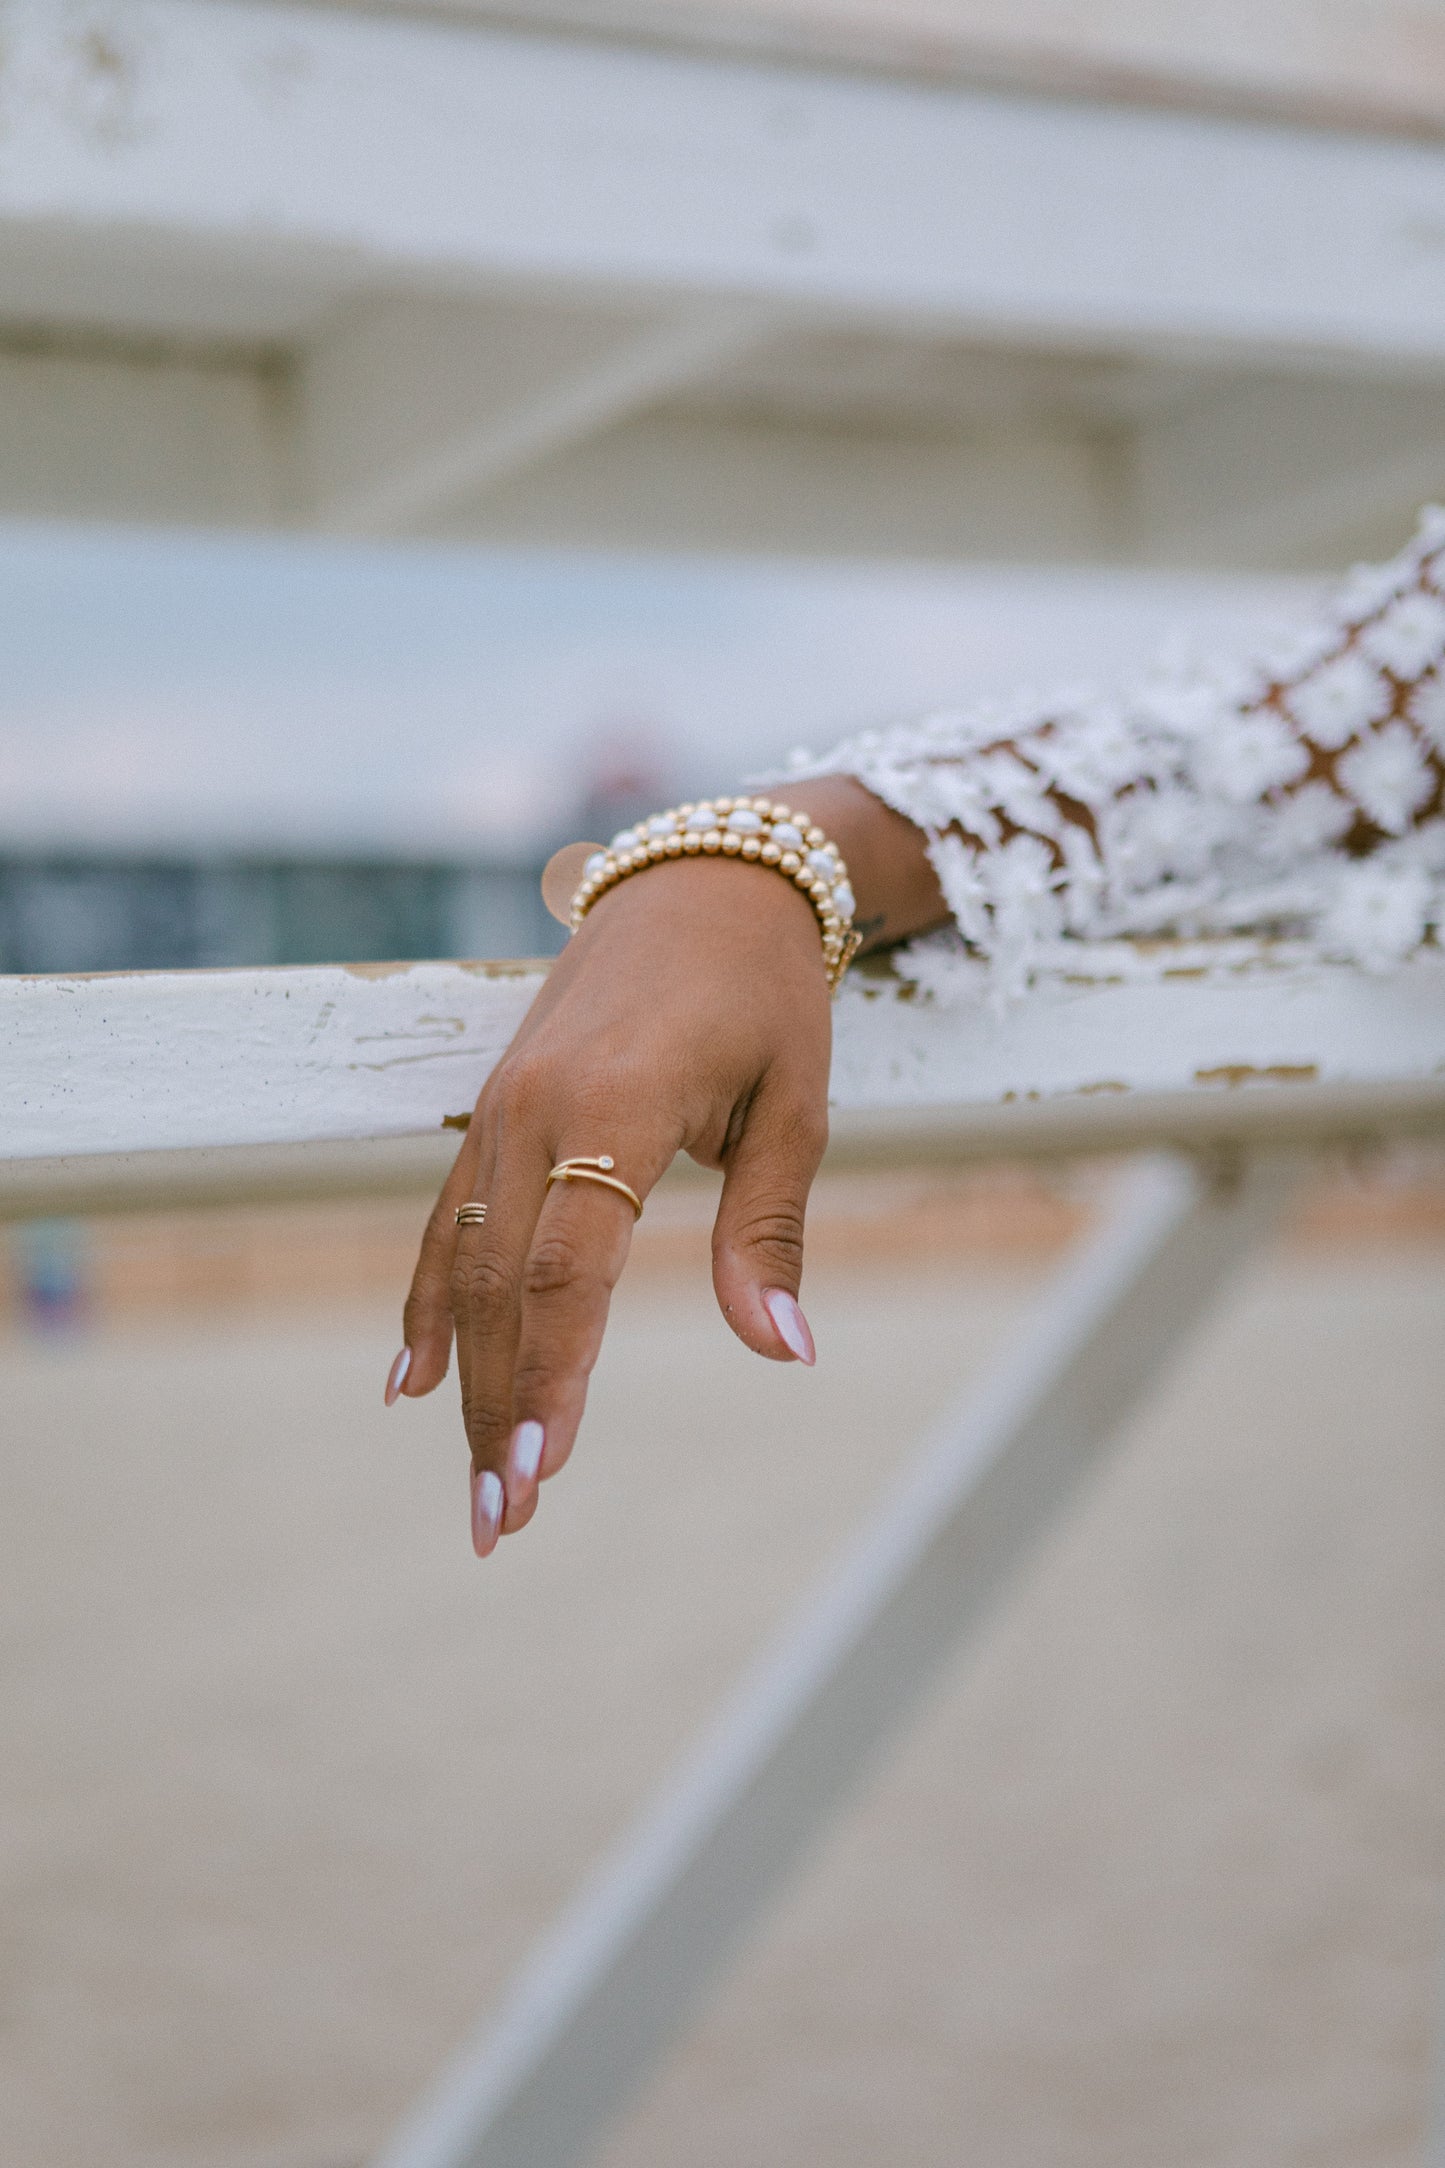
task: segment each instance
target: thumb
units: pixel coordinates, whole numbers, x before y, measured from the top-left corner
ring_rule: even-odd
[[[716,1297],[727,1321],[748,1347],[774,1360],[799,1360],[810,1366],[816,1358],[812,1336],[797,1300],[801,1277],[805,1205],[827,1141],[826,1099],[820,1093],[816,1100],[768,1076],[753,1097],[741,1132],[726,1156],[724,1183],[713,1235],[713,1275]]]

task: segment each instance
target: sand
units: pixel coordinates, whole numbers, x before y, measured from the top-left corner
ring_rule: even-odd
[[[385,1413],[379,1395],[396,1334],[388,1311],[355,1304],[299,1317],[129,1321],[63,1345],[7,1339],[0,1435],[0,1905],[0,2160],[9,2168],[340,2168],[360,2161],[495,1996],[534,1937],[906,1461],[921,1426],[1005,1339],[1038,1275],[973,1266],[876,1277],[832,1268],[808,1288],[822,1358],[814,1375],[762,1365],[730,1341],[701,1290],[651,1281],[622,1296],[582,1445],[530,1531],[480,1568],[466,1546],[464,1475],[451,1396]],[[837,1827],[689,2039],[608,2144],[606,2168],[955,2168],[1416,2168],[1426,2119],[1445,1915],[1445,1251],[1429,1247],[1272,1261],[1239,1285],[988,1634],[948,1675],[897,1758]]]

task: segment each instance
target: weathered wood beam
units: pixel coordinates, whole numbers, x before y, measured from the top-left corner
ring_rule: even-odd
[[[80,1210],[165,1197],[312,1193],[427,1183],[541,982],[539,966],[435,964],[0,979],[0,1211]],[[1385,977],[1341,967],[1293,965],[1230,943],[1213,974],[1044,986],[1001,1014],[982,1000],[947,1005],[900,997],[891,982],[855,977],[837,1003],[832,1092],[840,1152],[855,1162],[941,1161],[1003,1152],[1111,1150],[1160,1141],[1202,1145],[1379,1136],[1445,1128],[1445,959],[1427,954]],[[1193,950],[1177,957],[1180,973],[1209,972]]]
[[[1229,353],[1445,359],[1438,267],[1445,229],[1445,155],[1434,145],[1343,137],[1252,122],[979,92],[504,31],[470,23],[237,0],[153,0],[143,11],[111,5],[82,38],[65,10],[20,8],[8,30],[7,75],[37,94],[14,98],[0,180],[0,236],[25,257],[39,242],[90,255],[137,289],[183,257],[197,286],[243,276],[311,281],[319,297],[538,289],[613,302],[749,298],[868,319],[919,320],[986,337],[1151,349],[1199,341]]]

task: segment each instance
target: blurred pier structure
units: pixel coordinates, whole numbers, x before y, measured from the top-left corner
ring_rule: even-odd
[[[510,542],[1306,570],[1394,546],[1421,499],[1445,486],[1445,26],[1426,0],[1293,0],[1250,14],[1223,0],[1088,11],[1028,0],[378,0],[366,6],[269,0],[98,0],[80,9],[37,3],[10,10],[0,85],[8,115],[0,182],[0,515]]]
[[[0,853],[0,974],[301,964],[431,956],[549,955],[557,950],[562,932],[540,901],[540,864],[416,863],[392,857],[208,857]]]

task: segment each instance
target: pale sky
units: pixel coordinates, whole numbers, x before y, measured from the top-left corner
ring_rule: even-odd
[[[633,733],[654,743],[667,790],[690,796],[853,728],[1026,683],[1117,682],[1171,641],[1238,651],[1309,592],[1296,583],[1049,572],[397,548],[0,526],[0,845],[494,853],[563,833],[600,745]]]

